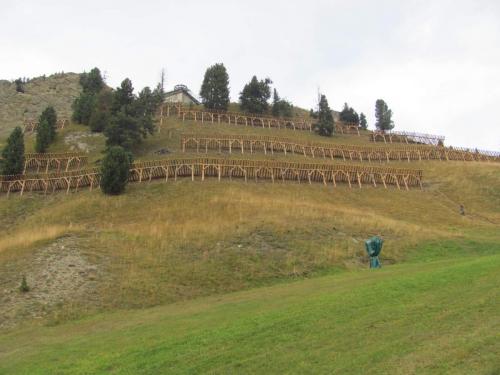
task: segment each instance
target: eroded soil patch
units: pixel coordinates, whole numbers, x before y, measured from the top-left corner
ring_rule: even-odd
[[[80,250],[80,239],[75,237],[63,237],[47,245],[42,246],[28,257],[22,257],[0,264],[0,328],[11,328],[26,320],[40,319],[45,317],[56,309],[63,309],[68,305],[84,302],[86,305],[98,303],[97,283],[101,277],[101,272],[99,267],[91,262]],[[25,275],[30,289],[28,293],[20,293],[19,288],[23,274]]]

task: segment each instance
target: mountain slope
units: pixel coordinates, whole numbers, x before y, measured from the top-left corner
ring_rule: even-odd
[[[23,126],[23,120],[30,118],[36,119],[47,105],[53,105],[59,116],[69,118],[71,115],[71,105],[80,92],[79,75],[75,73],[58,73],[46,77],[44,76],[31,79],[24,85],[25,93],[16,92],[16,85],[10,81],[0,80],[0,138],[4,137],[16,126]]]

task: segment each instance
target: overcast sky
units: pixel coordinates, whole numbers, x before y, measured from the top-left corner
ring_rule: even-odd
[[[261,78],[270,77],[281,95],[304,109],[316,105],[318,89],[326,95],[332,108],[340,109],[345,101],[367,116],[371,129],[374,122],[374,102],[382,97],[394,112],[395,129],[446,135],[446,144],[500,150],[500,30],[500,0],[440,1],[326,1],[312,0],[264,1],[254,0],[245,2],[208,0],[119,1],[93,0],[66,1],[0,0],[0,78],[13,79],[22,76],[30,77],[62,71],[80,72],[96,66],[105,72],[108,84],[115,87],[128,76],[136,89],[157,84],[162,67],[167,71],[167,88],[182,82],[198,95],[205,68],[217,62],[223,62],[229,72],[232,101],[236,101],[243,86],[254,74]]]

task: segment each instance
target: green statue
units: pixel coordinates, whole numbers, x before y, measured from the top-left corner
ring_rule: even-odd
[[[381,265],[378,256],[380,254],[382,247],[383,243],[383,239],[377,236],[375,236],[365,241],[366,250],[368,254],[370,257],[370,268],[381,268]]]

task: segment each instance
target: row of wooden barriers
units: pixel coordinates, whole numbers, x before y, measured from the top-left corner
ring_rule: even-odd
[[[67,172],[71,169],[78,169],[87,164],[87,156],[77,153],[68,153],[29,153],[25,154],[25,161],[23,175],[28,171],[36,171],[37,174],[44,170],[47,174],[49,170],[55,170],[59,172],[63,171]]]
[[[336,187],[338,183],[346,183],[351,188],[354,184],[360,188],[364,185],[379,186],[386,188],[393,185],[398,189],[408,190],[413,187],[422,188],[422,171],[413,169],[335,164],[324,164],[296,163],[260,160],[214,159],[196,158],[192,159],[168,159],[137,163],[133,164],[130,170],[129,182],[149,182],[154,179],[162,179],[166,181],[183,177],[187,177],[193,180],[199,176],[203,182],[206,178],[215,178],[219,181],[223,178],[250,181],[268,180],[273,183],[290,181],[312,183],[320,183]],[[84,170],[56,173],[13,176],[0,176],[0,193],[9,193],[41,192],[45,194],[65,189],[66,193],[88,187],[91,190],[99,185],[100,175],[98,168]]]
[[[263,152],[265,154],[283,153],[284,155],[293,154],[302,155],[306,157],[336,159],[371,162],[406,161],[438,160],[447,161],[453,160],[460,161],[493,161],[500,162],[500,153],[483,153],[444,147],[407,146],[395,148],[379,147],[371,147],[350,145],[318,143],[303,143],[285,138],[258,136],[236,135],[193,135],[183,134],[181,138],[181,147],[183,152],[189,149],[207,153],[211,150],[216,150],[220,153],[225,152],[238,152],[242,154],[247,153]]]
[[[237,125],[254,126],[265,128],[272,128],[313,131],[313,121],[300,117],[289,118],[275,117],[260,115],[254,115],[246,113],[232,112],[220,112],[196,109],[174,104],[169,104],[161,107],[159,115],[160,129],[163,125],[164,117],[175,115],[184,121],[188,120],[197,121],[203,123],[224,123]],[[353,134],[360,135],[360,129],[358,124],[339,122],[335,122],[335,131],[340,134]]]
[[[38,126],[39,125],[38,120],[32,119],[25,119],[24,122],[24,132],[27,133],[33,132],[37,130]],[[69,125],[69,120],[66,118],[58,118],[56,124],[56,129],[60,130],[65,128],[65,127]]]
[[[255,126],[265,128],[270,128],[313,131],[313,121],[304,117],[284,118],[259,115],[253,115],[248,113],[211,111],[204,109],[193,108],[176,104],[166,104],[160,108],[158,116],[161,131],[165,117],[176,116],[183,121],[189,120],[208,124],[223,123],[248,126]],[[385,132],[377,131],[373,132],[369,131],[369,139],[374,142],[395,143],[438,145],[443,144],[444,140],[443,136],[419,133],[400,131],[389,131]],[[361,135],[359,124],[342,122],[337,121],[335,124],[335,131],[338,134],[351,135]]]

